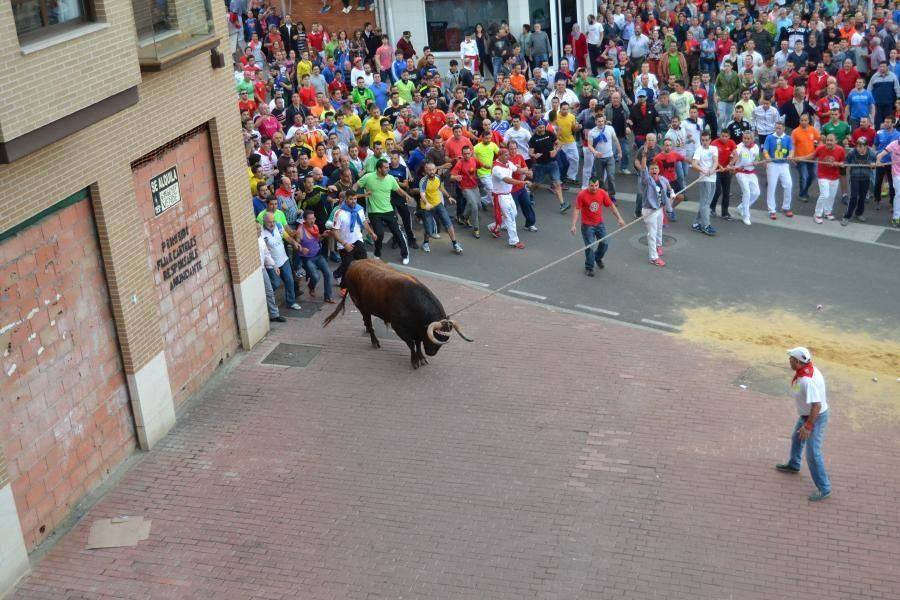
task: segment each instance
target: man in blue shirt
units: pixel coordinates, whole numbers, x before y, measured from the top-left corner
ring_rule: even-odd
[[[892,142],[900,138],[900,133],[894,128],[894,117],[890,115],[884,117],[883,128],[876,133],[874,146],[876,153],[880,153]],[[876,210],[880,208],[882,184],[885,178],[888,180],[890,192],[890,198],[894,198],[895,192],[891,170],[890,158],[887,164],[876,169],[875,188],[873,193]]]
[[[865,88],[864,80],[860,78],[856,80],[855,88],[847,95],[847,108],[850,126],[854,129],[858,127],[860,120],[864,117],[874,118],[875,108],[875,102],[872,93]]]
[[[785,134],[785,127],[783,122],[777,122],[774,133],[767,136],[763,148],[763,156],[765,160],[770,160],[766,167],[767,175],[767,206],[770,220],[776,219],[776,189],[780,182],[783,192],[782,210],[786,217],[792,217],[791,204],[792,182],[789,163],[794,157],[794,147],[791,137]]]
[[[381,111],[384,111],[387,106],[390,90],[388,85],[382,81],[380,73],[374,71],[373,76],[373,84],[369,86],[369,90],[373,93],[375,102]]]

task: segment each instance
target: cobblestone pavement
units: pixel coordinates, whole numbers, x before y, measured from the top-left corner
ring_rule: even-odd
[[[666,335],[552,310],[496,296],[459,317],[474,344],[455,338],[423,369],[411,370],[405,345],[378,324],[383,349],[371,350],[358,313],[350,311],[326,329],[320,327],[324,312],[283,325],[210,384],[164,441],[126,475],[34,568],[12,596],[18,599],[110,598],[329,599],[446,598],[451,599],[815,599],[900,598],[900,530],[898,514],[900,447],[890,429],[854,431],[840,415],[845,398],[835,397],[825,453],[836,492],[831,499],[811,506],[805,497],[814,490],[807,473],[792,477],[772,470],[786,456],[794,410],[792,400],[741,389],[733,382],[749,365],[728,361]],[[121,514],[143,515],[153,521],[151,537],[136,548],[83,550],[92,520]],[[259,364],[278,342],[319,345],[322,352],[304,369]],[[428,281],[450,311],[483,292],[439,280]]]

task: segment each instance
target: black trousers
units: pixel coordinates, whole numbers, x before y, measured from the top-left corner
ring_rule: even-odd
[[[375,257],[380,257],[382,249],[385,229],[386,227],[391,233],[400,246],[401,257],[405,258],[409,256],[409,248],[405,237],[401,231],[393,211],[388,213],[369,213],[369,220],[376,235],[374,243],[374,253]]]
[[[717,172],[716,190],[711,203],[711,212],[714,213],[718,202],[721,196],[721,213],[724,217],[728,212],[731,192],[730,189],[732,178],[732,174],[728,172]]]
[[[334,273],[335,278],[342,278],[350,264],[353,260],[364,259],[368,257],[363,240],[359,240],[354,243],[351,251],[348,251],[342,247],[340,250],[341,263],[337,270]]]
[[[589,61],[589,67],[593,76],[597,76],[600,69],[597,59],[601,56],[602,52],[601,46],[596,44],[587,44]]]
[[[895,193],[890,165],[883,167],[876,168],[875,187],[873,193],[873,197],[876,204],[881,203],[882,193],[881,191],[884,179],[887,178],[889,185],[890,194],[889,203],[893,198]]]
[[[850,189],[851,191],[849,204],[843,218],[849,219],[853,216],[859,216],[863,214],[864,210],[865,202],[871,182],[869,176],[863,179],[855,178],[850,178]]]
[[[400,217],[403,228],[406,234],[407,245],[415,243],[415,238],[413,233],[411,215],[409,207],[404,198],[396,198],[392,197],[392,204],[397,213]]]

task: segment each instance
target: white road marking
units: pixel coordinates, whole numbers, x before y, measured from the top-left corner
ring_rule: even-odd
[[[581,304],[576,304],[575,308],[591,312],[607,315],[615,317],[620,316],[620,313],[615,311],[605,309]]]
[[[547,300],[547,296],[540,295],[513,289],[508,290],[508,292],[519,296],[543,301]]]
[[[460,283],[486,288],[490,288],[489,284],[472,280],[457,277],[440,273],[412,267],[408,266],[404,266],[392,263],[393,266],[401,270],[405,270],[424,275],[437,277]]]
[[[642,318],[640,322],[650,325],[664,328],[680,332],[681,328],[677,326],[667,323],[650,319]]]

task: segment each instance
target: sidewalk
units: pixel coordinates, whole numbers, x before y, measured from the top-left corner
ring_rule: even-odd
[[[734,382],[749,365],[729,362],[667,335],[548,309],[496,296],[457,317],[473,344],[454,337],[427,366],[412,371],[406,346],[376,321],[382,349],[371,350],[359,314],[350,310],[326,329],[320,326],[326,312],[289,320],[208,387],[169,436],[115,486],[35,568],[11,597],[18,599],[124,598],[313,599],[446,598],[497,599],[648,598],[685,599],[839,599],[900,597],[900,524],[896,507],[900,451],[888,422],[882,430],[852,431],[840,413],[851,399],[835,397],[825,454],[835,489],[834,498],[812,506],[805,498],[814,489],[806,472],[795,477],[774,472],[773,465],[786,457],[794,411],[792,399],[740,389]],[[121,514],[142,515],[153,521],[150,539],[133,548],[84,550],[92,521]],[[259,364],[279,342],[320,346],[321,352],[303,369]],[[427,281],[450,311],[484,292],[437,279]]]

